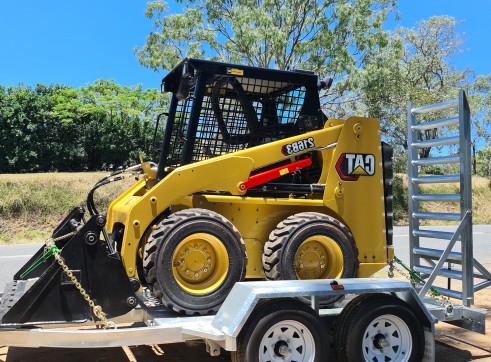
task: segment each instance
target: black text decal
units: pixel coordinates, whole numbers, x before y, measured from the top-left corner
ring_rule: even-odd
[[[310,137],[309,138],[297,141],[283,146],[282,149],[282,153],[287,156],[291,155],[295,153],[305,151],[305,150],[315,148],[314,138]]]

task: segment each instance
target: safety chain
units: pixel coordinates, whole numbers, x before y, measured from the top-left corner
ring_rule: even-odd
[[[394,258],[386,263],[389,265],[388,275],[389,279],[394,277],[394,270],[398,272],[402,276],[409,280],[415,289],[421,288],[424,284],[424,280],[413,270],[409,269],[401,260],[394,256]],[[448,310],[454,309],[452,303],[449,298],[442,295],[436,288],[430,287],[428,294],[437,302],[443,307]],[[408,272],[406,272],[395,265],[395,262],[399,264]]]
[[[51,252],[55,259],[62,269],[65,274],[66,274],[88,304],[92,309],[94,315],[101,320],[104,329],[111,328],[116,328],[115,323],[108,321],[104,312],[103,311],[101,306],[95,304],[89,295],[66,264],[61,256],[61,250],[56,246],[55,242],[61,240],[65,239],[72,236],[76,234],[76,232],[71,232],[55,239],[51,238],[47,239],[45,242],[46,247],[45,248],[47,252]]]

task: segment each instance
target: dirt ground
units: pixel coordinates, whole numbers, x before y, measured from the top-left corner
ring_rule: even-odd
[[[119,362],[166,362],[175,361],[186,362],[190,361],[203,362],[211,362],[230,361],[229,356],[212,357],[208,356],[203,342],[189,342],[185,344],[163,345],[100,349],[57,349],[41,348],[37,349],[23,348],[9,348],[0,346],[0,362],[20,362],[29,361],[46,362],[59,361],[82,362],[100,362],[104,361]],[[436,362],[491,361],[491,331],[484,335],[472,332],[444,323],[437,323],[436,328]],[[491,287],[475,293],[475,307],[486,310],[491,311]],[[485,320],[489,330],[491,323],[491,312]]]
[[[491,303],[491,288],[487,288],[480,291],[475,294],[475,307],[487,311],[486,319],[487,333],[484,335],[473,332],[444,323],[438,323],[436,326],[436,361],[454,362],[461,361],[491,361]]]

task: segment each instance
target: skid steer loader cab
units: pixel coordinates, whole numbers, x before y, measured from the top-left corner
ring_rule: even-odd
[[[143,171],[143,177],[113,201],[104,215],[96,211],[90,192],[87,204],[91,218],[85,223],[81,211],[74,211],[55,231],[54,237],[73,231],[76,236],[57,244],[70,263],[74,263],[89,294],[93,289],[111,315],[121,314],[134,306],[130,293],[144,283],[164,305],[178,312],[189,314],[204,314],[216,311],[237,281],[255,279],[287,280],[298,279],[331,279],[369,276],[384,267],[393,254],[392,237],[391,148],[381,144],[378,119],[353,117],[346,120],[328,119],[320,110],[318,76],[306,71],[282,71],[192,59],[185,59],[162,80],[162,91],[171,93],[171,103],[166,117],[164,138],[158,164],[144,162],[125,171]],[[59,268],[53,260],[47,277],[38,270],[37,291],[49,281],[54,289],[61,282]],[[68,306],[58,319],[82,319],[91,315],[80,304],[80,313],[67,317]],[[28,280],[34,259],[17,274],[16,279]],[[83,250],[90,263],[69,259],[75,258],[75,245]],[[121,176],[116,174],[97,183],[94,189]],[[20,318],[18,308],[8,319],[13,323]],[[321,305],[329,305],[335,300],[331,297],[319,300]],[[59,288],[54,298],[65,298],[65,291]],[[68,281],[66,288],[73,294],[77,293]],[[24,298],[29,305],[32,295]]]
[[[162,80],[162,91],[172,92],[171,106],[165,131],[165,138],[159,163],[158,178],[160,179],[171,170],[179,166],[234,152],[322,128],[325,120],[320,108],[317,86],[317,77],[311,72],[285,72],[231,65],[191,59],[184,61]]]

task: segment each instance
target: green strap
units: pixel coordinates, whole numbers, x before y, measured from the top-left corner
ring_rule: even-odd
[[[50,258],[52,256],[55,254],[59,254],[61,252],[59,248],[53,243],[53,245],[49,247],[50,248],[46,250],[43,255],[42,255],[19,276],[23,279],[40,265]]]
[[[394,255],[394,260],[404,268],[409,274],[411,279],[423,284],[426,283],[424,279],[419,276],[416,272],[408,267],[399,259]],[[441,293],[436,289],[432,287],[430,287],[430,289],[436,297],[437,296],[441,296]]]

